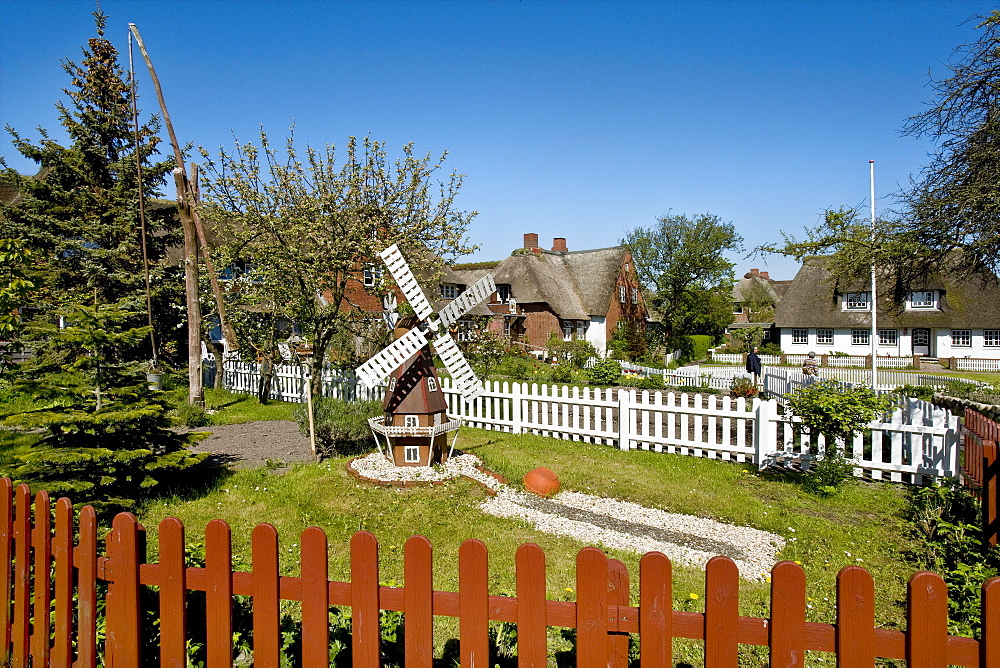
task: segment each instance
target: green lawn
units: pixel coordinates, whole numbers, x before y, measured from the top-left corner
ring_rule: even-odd
[[[565,488],[624,499],[673,512],[688,513],[775,532],[790,539],[780,558],[801,561],[809,579],[810,621],[833,622],[836,572],[845,565],[861,564],[870,570],[877,581],[878,624],[893,628],[902,627],[905,581],[915,569],[900,558],[908,546],[902,514],[906,501],[905,489],[897,485],[858,483],[831,498],[819,499],[779,476],[757,474],[751,467],[725,462],[646,452],[623,452],[608,446],[463,428],[458,447],[481,457],[489,467],[520,486],[519,479],[530,469],[543,464],[558,472]],[[317,525],[327,531],[330,547],[330,578],[349,580],[349,537],[360,528],[372,531],[381,540],[381,580],[402,581],[402,546],[413,533],[428,536],[435,548],[435,588],[457,590],[457,550],[463,539],[478,538],[485,542],[491,553],[491,586],[493,593],[514,592],[514,552],[522,542],[536,542],[547,552],[549,598],[572,598],[576,555],[583,543],[539,532],[522,522],[492,517],[477,509],[486,494],[470,481],[456,480],[442,486],[401,490],[358,482],[344,471],[345,459],[332,459],[320,464],[301,464],[282,474],[264,468],[237,472],[209,489],[149,504],[141,518],[150,531],[150,546],[155,545],[156,525],[165,516],[176,516],[186,522],[188,541],[200,541],[205,523],[214,518],[224,519],[233,527],[234,553],[244,566],[249,563],[251,529],[256,523],[268,521],[280,531],[283,572],[297,573],[298,535],[306,526]],[[704,580],[701,568],[675,568],[675,600],[686,609],[701,609],[701,599],[693,600],[689,594],[703,595]],[[768,584],[744,582],[741,607],[744,615],[767,616]],[[626,563],[633,578],[637,577],[639,554],[608,552]]]

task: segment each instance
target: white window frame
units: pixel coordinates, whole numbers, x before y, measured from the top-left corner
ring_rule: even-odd
[[[879,342],[879,346],[892,347],[898,346],[898,331],[895,329],[878,329]]]
[[[564,341],[570,341],[573,337],[574,325],[573,321],[563,320],[561,323],[562,332]]]
[[[583,320],[579,320],[576,324],[576,328],[577,338],[582,339],[586,339],[586,333],[588,326],[588,321]]]
[[[857,292],[855,293],[846,293],[843,300],[845,310],[870,310],[870,292]]]
[[[496,289],[497,303],[508,303],[512,297],[512,292],[511,285],[507,284],[497,284]]]
[[[932,310],[938,308],[937,291],[929,290],[922,291],[913,291],[909,293],[907,300],[907,309],[914,310]],[[917,299],[918,294],[922,299]]]
[[[792,328],[792,345],[808,345],[809,341],[809,330],[806,328]]]
[[[971,329],[951,329],[951,347],[958,348],[966,348],[971,347],[972,343]]]
[[[404,415],[404,428],[419,428],[419,417],[416,415]]]
[[[626,287],[627,286],[621,285],[619,287],[619,299],[620,303],[626,303],[627,296]]]
[[[364,268],[363,273],[363,285],[366,287],[375,287],[376,283],[382,278],[384,270],[373,265],[369,265]]]
[[[638,304],[638,296],[639,292],[638,288],[634,287],[632,288],[631,289],[631,296],[632,304]]]
[[[984,347],[1000,347],[1000,329],[984,329]]]
[[[816,341],[817,345],[832,345],[834,340],[834,330],[830,328],[818,328],[816,331]]]
[[[437,384],[436,379],[432,376],[427,377],[427,391],[437,391]]]
[[[870,346],[870,330],[866,329],[851,329],[851,345],[864,346]]]
[[[733,307],[733,314],[742,314],[743,312],[743,307],[742,303],[738,302],[734,302]]]
[[[404,448],[404,461],[410,463],[415,463],[420,461],[419,446],[415,445],[406,445]]]
[[[442,283],[440,286],[440,290],[441,298],[446,299],[454,299],[458,297],[460,293],[459,285]]]

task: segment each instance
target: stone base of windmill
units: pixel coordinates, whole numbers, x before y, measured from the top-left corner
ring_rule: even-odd
[[[411,427],[386,425],[384,416],[369,418],[369,423],[380,451],[396,467],[423,467],[443,464],[447,461],[450,448],[449,433],[458,430],[461,423],[457,419],[436,425]]]

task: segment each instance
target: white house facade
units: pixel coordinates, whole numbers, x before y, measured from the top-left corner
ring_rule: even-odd
[[[1000,359],[1000,293],[995,278],[982,279],[943,275],[928,277],[923,285],[917,285],[898,301],[892,298],[888,280],[879,284],[877,316],[877,355],[897,357],[960,358]],[[775,321],[780,329],[780,346],[788,354],[812,352],[819,354],[843,353],[865,356],[871,352],[871,291],[853,283],[849,285],[833,280],[825,268],[825,257],[808,260],[799,271],[777,308]]]

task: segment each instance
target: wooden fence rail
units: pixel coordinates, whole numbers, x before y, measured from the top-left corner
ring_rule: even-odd
[[[1000,537],[1000,457],[998,451],[998,442],[1000,442],[1000,424],[975,410],[968,407],[965,411],[964,452],[963,471],[966,482],[980,501],[982,510],[981,515],[984,539],[996,546]]]
[[[739,616],[739,576],[733,560],[716,556],[706,565],[705,612],[673,610],[671,563],[662,553],[648,553],[640,561],[637,606],[632,606],[628,574],[623,565],[589,546],[577,556],[576,601],[547,601],[545,555],[537,545],[523,544],[516,553],[516,596],[490,595],[486,544],[472,538],[460,546],[458,592],[433,591],[432,547],[424,536],[412,536],[404,546],[404,587],[380,586],[377,539],[369,532],[357,532],[350,541],[351,581],[328,580],[328,541],[321,528],[309,527],[300,534],[299,576],[280,576],[277,531],[269,524],[259,524],[252,533],[251,572],[233,571],[230,527],[217,519],[205,527],[205,567],[185,566],[185,528],[177,518],[166,518],[160,523],[157,562],[148,562],[142,527],[129,512],[116,515],[101,556],[94,510],[86,506],[79,514],[79,531],[74,531],[73,505],[65,498],[55,503],[54,526],[49,498],[43,490],[32,497],[27,486],[0,481],[0,650],[11,666],[136,667],[143,665],[143,587],[153,588],[156,595],[161,666],[185,666],[187,646],[187,591],[205,591],[207,666],[233,666],[233,596],[252,597],[253,661],[257,667],[279,666],[280,600],[301,602],[301,666],[328,666],[330,606],[350,608],[353,666],[380,666],[379,610],[403,611],[406,621],[405,664],[414,667],[432,666],[434,616],[458,617],[460,665],[466,668],[489,665],[489,622],[500,621],[517,625],[518,666],[546,666],[548,626],[576,628],[576,665],[588,668],[627,667],[629,634],[637,635],[641,667],[671,666],[675,637],[703,641],[706,668],[736,668],[741,644],[769,647],[771,666],[803,666],[806,650],[833,653],[840,666],[872,666],[875,657],[902,658],[919,667],[1000,666],[1000,577],[983,586],[983,631],[981,640],[949,636],[947,587],[938,575],[919,571],[908,582],[907,631],[875,628],[875,584],[867,570],[850,565],[838,573],[836,624],[806,622],[806,582],[803,570],[793,562],[780,562],[772,570],[770,619]],[[98,642],[100,582],[106,583],[103,645]]]

